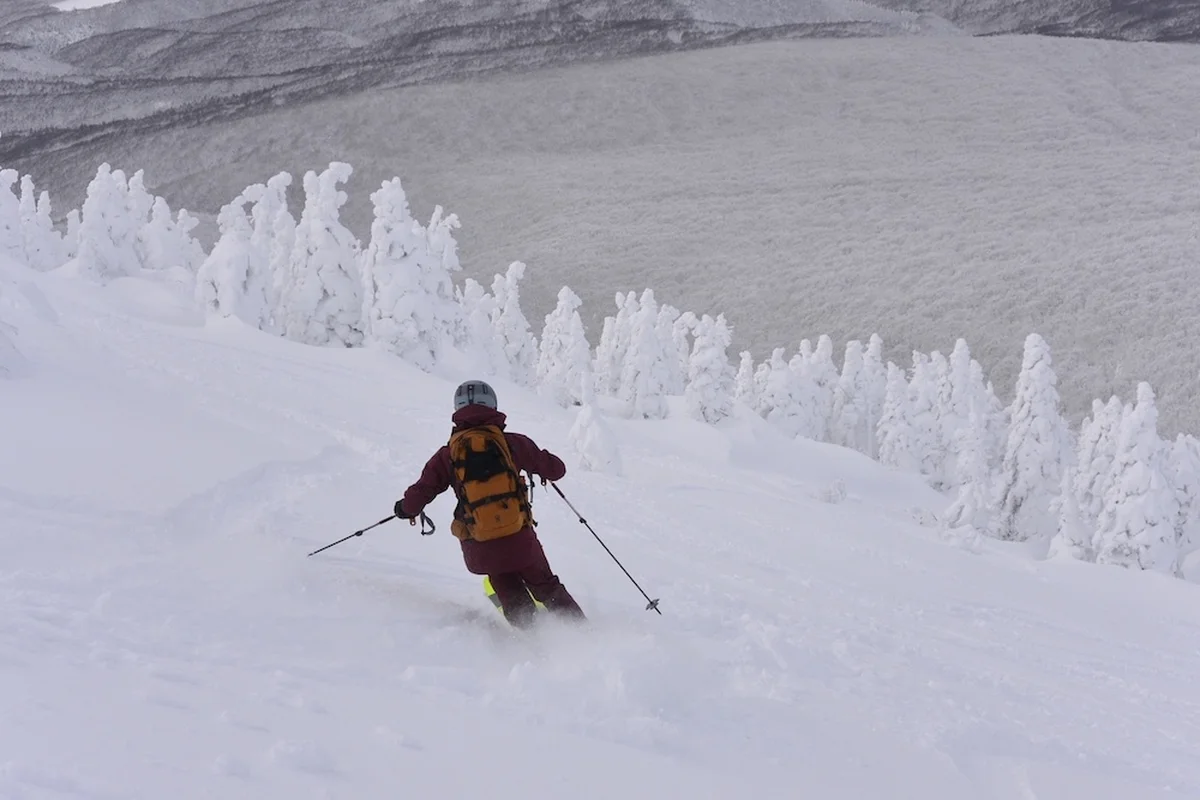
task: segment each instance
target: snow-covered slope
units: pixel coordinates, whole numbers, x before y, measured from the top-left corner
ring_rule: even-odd
[[[7,797],[530,797],[876,797],[940,799],[1074,797],[1144,800],[1200,794],[1199,608],[1195,585],[1157,575],[1069,562],[1035,562],[993,543],[977,554],[944,541],[922,523],[946,503],[916,477],[893,473],[856,453],[826,445],[785,441],[754,417],[712,428],[676,416],[664,421],[612,421],[626,468],[621,479],[571,469],[561,487],[644,586],[662,601],[663,617],[645,613],[641,598],[557,498],[539,491],[534,505],[551,562],[593,619],[583,631],[550,627],[530,640],[508,638],[444,530],[428,539],[395,522],[310,559],[304,554],[381,517],[446,433],[454,372],[427,375],[375,350],[306,347],[225,321],[204,323],[171,279],[118,278],[101,288],[62,272],[36,273],[0,263],[0,313],[33,370],[0,388],[0,525],[5,551],[0,586],[0,795]],[[497,391],[513,426],[564,453],[573,416],[501,381]],[[451,506],[443,496],[431,512],[443,524]]]

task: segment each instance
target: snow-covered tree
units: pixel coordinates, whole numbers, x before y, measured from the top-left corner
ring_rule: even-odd
[[[705,314],[695,327],[695,339],[688,367],[688,379],[685,396],[689,411],[695,419],[714,424],[727,417],[732,413],[735,374],[726,351],[732,340],[732,331],[721,313],[715,320]]]
[[[879,461],[883,464],[903,471],[920,473],[920,461],[916,440],[916,432],[913,425],[910,387],[901,368],[889,361],[885,399],[880,420],[877,426],[877,437],[879,445]]]
[[[163,270],[179,267],[194,275],[206,257],[203,247],[190,233],[200,222],[182,208],[174,218],[166,199],[155,197],[148,221],[140,228],[135,246],[142,264],[146,269]]]
[[[375,213],[369,245],[362,255],[360,268],[363,282],[363,314],[365,339],[378,344],[424,370],[431,370],[443,351],[452,344],[459,325],[460,306],[455,300],[450,270],[458,268],[456,249],[445,242],[437,242],[431,234],[443,227],[457,227],[457,218],[452,215],[443,219],[441,207],[437,208],[428,228],[422,226],[412,218],[404,191],[398,178],[393,178],[371,195]]]
[[[943,436],[938,415],[938,391],[937,370],[931,357],[914,351],[912,373],[909,380],[910,424],[911,435],[910,450],[916,461],[920,474],[928,476],[936,487],[942,488],[941,467],[943,463]]]
[[[583,380],[584,392],[582,404],[568,437],[572,447],[578,458],[580,466],[584,470],[619,476],[623,471],[619,448],[615,435],[595,406],[594,396],[592,388],[592,380]]]
[[[813,441],[826,441],[830,432],[832,395],[823,388],[818,378],[823,372],[823,366],[816,361],[814,353],[808,340],[802,340],[799,350],[788,362],[788,367],[792,374],[790,385],[797,415],[794,421],[798,426],[797,435]]]
[[[932,394],[933,414],[936,421],[933,438],[934,446],[932,482],[936,488],[944,490],[956,487],[958,431],[967,424],[966,409],[959,410],[954,408],[954,393],[952,384],[950,361],[937,350],[930,353],[929,366],[933,384]]]
[[[144,170],[137,170],[128,180],[126,184],[126,204],[130,216],[139,227],[147,222],[156,198],[144,186]]]
[[[538,356],[538,345],[520,305],[519,283],[523,279],[526,267],[523,262],[513,262],[504,275],[496,274],[491,289],[497,305],[492,319],[494,335],[500,340],[503,349],[508,376],[520,385],[534,386]]]
[[[128,182],[122,170],[114,170],[106,162],[98,168],[97,174],[89,184],[83,205],[78,233],[77,258],[82,271],[102,280],[131,274],[141,265],[136,248],[137,235],[145,220],[134,215],[131,205]]]
[[[266,316],[258,322],[260,329],[277,334],[283,334],[278,318],[282,310],[282,298],[289,279],[289,266],[295,242],[296,221],[288,209],[287,191],[294,179],[288,172],[280,172],[270,178],[257,195],[250,212],[252,231],[250,242],[253,262],[261,267],[257,272],[261,277]]]
[[[1113,467],[1113,480],[1107,492],[1099,526],[1097,562],[1174,574],[1179,572],[1180,546],[1177,527],[1180,514],[1180,504],[1169,476],[1168,449],[1158,435],[1155,397],[1149,384],[1143,382],[1138,385],[1136,405],[1122,421],[1118,437],[1117,455]]]
[[[581,300],[569,287],[563,287],[559,292],[556,307],[545,319],[540,345],[537,375],[539,392],[561,406],[567,407],[582,404],[585,383],[592,382],[590,367],[591,353],[579,312]]]
[[[480,284],[468,277],[456,294],[461,311],[461,332],[456,339],[458,344],[471,353],[480,361],[480,368],[486,376],[508,375],[507,359],[502,341],[495,333],[492,321],[499,313],[495,298]]]
[[[971,374],[971,382],[976,388],[977,395],[983,399],[976,405],[979,412],[984,415],[989,457],[989,462],[994,472],[998,472],[1002,464],[1006,446],[1009,426],[1009,413],[998,397],[991,382],[985,380],[982,368],[978,361],[972,359],[970,370]]]
[[[1076,475],[1074,467],[1068,467],[1063,470],[1058,496],[1052,501],[1051,510],[1057,520],[1057,528],[1049,548],[1048,557],[1065,557],[1085,561],[1094,561],[1095,555],[1092,543],[1093,532],[1081,514],[1075,489]]]
[[[245,208],[250,201],[243,193],[221,209],[218,215],[219,239],[198,270],[195,289],[196,299],[208,313],[226,317],[236,317],[253,325],[262,318],[261,297],[251,295],[251,286],[254,282],[254,266],[250,241],[252,230]]]
[[[735,378],[735,389],[734,396],[736,401],[753,410],[757,410],[759,402],[759,387],[755,379],[756,369],[752,354],[748,351],[742,351],[739,356],[739,366]]]
[[[658,331],[660,340],[665,344],[671,341],[672,347],[668,349],[668,356],[673,349],[674,358],[668,358],[671,376],[669,387],[669,394],[676,395],[683,394],[687,384],[694,337],[699,320],[692,311],[679,313],[672,308],[664,305],[660,311]],[[665,324],[667,319],[671,320],[670,325]]]
[[[957,497],[943,515],[941,522],[944,530],[953,532],[956,537],[966,542],[975,542],[990,528],[992,511],[991,481],[992,477],[987,460],[986,445],[986,429],[983,418],[972,409],[968,411],[966,424],[955,431],[956,440],[954,449],[957,454],[956,472],[959,476]]]
[[[673,359],[669,348],[668,357],[665,365],[669,376],[667,387],[668,395],[678,395],[683,393],[686,384],[687,374],[687,366],[690,350],[675,350]],[[680,310],[664,302],[658,309],[656,328],[658,338],[663,342],[674,342],[674,334],[675,324],[681,317]],[[687,346],[685,333],[684,346]]]
[[[757,410],[767,421],[780,429],[782,433],[790,438],[799,436],[816,440],[816,433],[822,428],[817,396],[817,386],[809,374],[809,365],[803,349],[786,362],[783,357],[784,348],[776,348],[769,360],[759,367],[755,374],[755,380],[759,401]]]
[[[26,265],[38,270],[50,270],[63,265],[70,257],[63,236],[54,227],[51,214],[50,198],[46,191],[37,196],[31,176],[23,176],[21,183],[20,208],[20,220]]]
[[[652,419],[666,418],[668,412],[666,397],[670,379],[668,363],[674,356],[673,343],[661,341],[658,335],[657,323],[658,309],[652,290],[646,289],[639,300],[637,313],[632,319],[631,335],[622,370],[619,396],[626,408],[626,413],[631,416]]]
[[[1092,415],[1084,420],[1081,426],[1077,448],[1074,490],[1080,518],[1083,526],[1094,533],[1097,529],[1105,498],[1112,479],[1112,468],[1117,449],[1117,436],[1123,413],[1123,405],[1114,395],[1105,405],[1098,400],[1093,401]],[[1089,547],[1094,553],[1094,545]]]
[[[632,334],[632,320],[638,311],[637,295],[633,292],[626,294],[616,293],[615,300],[618,314],[605,318],[594,361],[594,372],[597,392],[603,395],[613,395],[619,392],[626,354]]]
[[[881,337],[876,334],[871,335],[863,362],[863,384],[865,391],[864,405],[866,410],[867,436],[868,446],[866,452],[871,458],[878,458],[878,449],[877,430],[882,414],[887,392],[888,370],[882,356],[883,344]]]
[[[863,348],[860,341],[852,340],[846,346],[842,371],[834,390],[834,399],[831,428],[832,442],[865,453],[870,452],[872,437],[870,426],[869,393]]]
[[[361,281],[357,262],[359,250],[358,242],[340,220],[340,210],[347,200],[346,193],[338,187],[352,175],[351,165],[334,161],[320,175],[310,170],[304,177],[305,205],[295,232],[295,240],[276,321],[287,338],[314,345],[356,346],[362,343],[362,310]]]
[[[808,435],[816,441],[832,441],[833,411],[836,388],[840,377],[833,358],[833,345],[830,336],[822,334],[818,339],[817,347],[811,355],[806,354],[802,343],[801,353],[806,364],[805,374],[811,379],[815,392],[814,397],[815,405],[812,410],[816,428]]]
[[[1011,425],[1000,476],[994,536],[1008,540],[1023,540],[1031,538],[1049,538],[1055,527],[1050,511],[1050,503],[1059,490],[1062,470],[1066,461],[1068,441],[1048,345],[1038,334],[1030,334],[1026,339],[1022,366],[1011,411]]]

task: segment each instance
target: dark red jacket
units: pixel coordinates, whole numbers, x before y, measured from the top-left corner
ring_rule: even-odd
[[[460,540],[466,567],[474,574],[488,575],[522,571],[540,556],[541,546],[532,527],[527,527],[516,534],[484,542]],[[430,458],[417,482],[407,489],[403,497],[403,509],[408,514],[417,515],[438,495],[450,488],[453,475],[449,448],[446,444]],[[560,458],[540,448],[527,436],[505,431],[506,440],[518,469],[533,473],[551,481],[558,481],[565,475],[566,467]],[[506,414],[478,405],[469,405],[452,415],[454,430],[485,425],[494,425],[504,429],[506,422]]]

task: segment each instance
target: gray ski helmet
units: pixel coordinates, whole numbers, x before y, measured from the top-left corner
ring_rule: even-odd
[[[494,410],[498,407],[495,393],[491,386],[485,382],[477,380],[469,380],[459,385],[454,395],[454,407],[456,411],[473,404],[484,406]]]

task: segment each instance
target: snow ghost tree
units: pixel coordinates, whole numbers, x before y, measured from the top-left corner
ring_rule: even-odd
[[[144,183],[144,170],[139,170],[131,176],[126,184],[126,202],[129,215],[139,227],[147,221],[156,198],[146,190]]]
[[[113,170],[106,162],[99,167],[97,174],[89,184],[83,204],[78,232],[77,258],[81,271],[103,280],[130,274],[140,262],[135,246],[142,220],[134,217],[130,204],[128,182],[122,170]]]
[[[456,339],[457,343],[477,359],[484,374],[490,376],[501,375],[508,376],[507,359],[503,347],[503,342],[495,335],[492,319],[499,314],[495,299],[482,285],[468,277],[456,294],[461,316],[460,332]]]
[[[619,449],[616,438],[611,429],[595,407],[594,394],[592,388],[593,380],[585,379],[582,384],[584,389],[581,407],[568,436],[571,445],[577,456],[582,469],[616,476],[622,475],[623,469]]]
[[[174,219],[166,199],[157,196],[153,201],[149,219],[139,230],[135,248],[144,267],[153,270],[163,270],[179,267],[192,274],[196,273],[206,257],[201,245],[190,233],[200,222],[182,208]]]
[[[672,395],[682,394],[686,384],[687,366],[690,349],[686,350],[676,349],[676,357],[668,359],[666,366],[669,377],[667,392]],[[675,342],[675,323],[681,320],[681,312],[676,308],[668,304],[664,304],[659,307],[656,327],[658,338],[663,342]],[[687,330],[684,330],[682,340],[684,347],[688,347],[687,340]],[[690,315],[693,319],[694,325],[694,315]]]
[[[199,267],[195,289],[196,299],[208,313],[226,317],[237,317],[252,325],[257,325],[264,312],[261,291],[255,296],[252,288],[258,283],[250,242],[252,230],[245,208],[250,201],[244,193],[222,208],[218,215],[219,238],[212,251]]]
[[[361,259],[364,333],[366,340],[377,343],[422,369],[431,370],[442,352],[453,343],[459,324],[460,306],[455,301],[451,270],[458,268],[456,250],[439,230],[457,227],[457,217],[442,218],[442,208],[437,208],[428,228],[422,226],[412,218],[404,191],[398,178],[393,178],[371,195],[375,210],[370,242]]]
[[[1112,468],[1117,449],[1117,436],[1123,414],[1123,405],[1115,395],[1104,405],[1098,400],[1093,401],[1092,416],[1084,420],[1081,426],[1077,448],[1074,490],[1081,523],[1086,528],[1094,533],[1098,527],[1099,519],[1112,477]],[[1094,545],[1090,545],[1088,549],[1094,552]]]
[[[955,450],[958,455],[956,470],[959,477],[957,497],[943,516],[942,522],[946,530],[954,530],[964,540],[974,541],[989,529],[991,513],[991,474],[987,460],[986,445],[986,430],[983,418],[971,408],[967,414],[966,424],[956,430]]]
[[[885,399],[880,420],[877,426],[877,437],[879,448],[879,460],[882,464],[907,472],[920,473],[920,462],[915,443],[916,434],[912,419],[912,409],[910,399],[910,388],[902,370],[894,364],[889,362]]]
[[[277,318],[283,333],[289,339],[313,345],[356,346],[362,343],[362,316],[361,281],[357,262],[359,246],[352,234],[340,221],[340,210],[348,198],[338,186],[350,179],[353,170],[349,164],[334,162],[320,175],[310,170],[304,177],[305,205],[297,226],[285,284],[281,293],[280,312]]]
[[[1179,573],[1180,545],[1177,526],[1180,514],[1180,504],[1169,476],[1168,449],[1157,434],[1157,413],[1153,391],[1144,381],[1138,385],[1136,405],[1122,421],[1118,434],[1117,453],[1113,466],[1113,480],[1107,492],[1099,521],[1097,563],[1157,571],[1175,575]]]
[[[70,258],[64,237],[53,226],[49,194],[43,191],[38,197],[31,177],[25,175],[21,181],[21,190],[19,207],[21,236],[24,250],[24,263],[36,270],[46,271],[61,266]],[[4,197],[0,189],[0,216],[3,216]],[[0,231],[4,229],[4,223],[0,221]],[[4,178],[0,177],[0,186]],[[0,238],[5,235],[0,232]]]
[[[695,327],[695,339],[688,367],[688,380],[685,392],[686,401],[689,412],[694,418],[714,425],[732,413],[735,374],[726,352],[732,340],[732,332],[722,313],[715,320],[705,314]]]
[[[594,364],[596,390],[604,395],[614,395],[620,390],[621,376],[625,361],[625,356],[632,334],[632,320],[638,310],[637,295],[633,292],[624,295],[617,293],[614,301],[618,310],[615,317],[605,317],[600,340],[597,346]]]
[[[996,394],[993,385],[985,380],[982,368],[978,361],[972,359],[970,370],[972,383],[975,388],[975,396],[983,398],[978,405],[979,412],[984,415],[987,434],[987,448],[989,456],[989,463],[994,471],[998,472],[1002,463],[1007,441],[1007,435],[1009,426],[1008,411],[1003,405]]]
[[[759,400],[759,387],[755,380],[756,368],[752,355],[749,351],[741,351],[739,365],[735,378],[735,391],[734,396],[736,401],[757,412]]]
[[[939,489],[951,489],[957,486],[956,477],[958,430],[967,424],[965,408],[961,413],[956,413],[953,407],[953,393],[949,360],[938,351],[932,351],[930,355],[929,366],[932,383],[932,399],[935,424],[931,440],[934,446],[932,465],[932,484]]]
[[[831,429],[831,442],[866,453],[870,450],[872,437],[869,431],[870,417],[868,406],[868,387],[862,343],[854,339],[846,344],[842,373],[834,388],[834,398]]]
[[[806,368],[805,372],[812,382],[815,388],[813,415],[816,422],[816,428],[806,435],[818,441],[831,441],[831,433],[835,393],[840,376],[833,359],[833,345],[829,336],[824,334],[819,337],[817,346],[811,356],[805,355]]]
[[[1068,444],[1066,424],[1063,418],[1048,346],[1038,334],[1030,334],[1026,340],[1023,361],[1011,410],[1011,425],[1000,475],[995,535],[1004,540],[1049,539],[1056,526],[1050,514],[1050,503],[1058,492]]]
[[[1064,557],[1086,561],[1094,561],[1095,555],[1092,543],[1093,533],[1084,520],[1081,514],[1075,489],[1076,473],[1074,468],[1068,467],[1063,470],[1059,494],[1052,503],[1051,510],[1057,518],[1057,530],[1051,542],[1048,554],[1051,557]]]
[[[815,361],[815,357],[808,340],[802,340],[799,350],[788,362],[788,367],[792,374],[791,387],[794,401],[799,414],[795,421],[799,424],[798,435],[813,441],[824,441],[828,437],[831,419],[827,416],[831,408],[826,401],[832,401],[832,396],[823,390],[815,374],[821,373],[821,365]]]
[[[658,336],[657,324],[658,308],[652,290],[646,289],[640,299],[636,315],[632,319],[630,338],[623,365],[618,396],[625,405],[627,415],[651,419],[663,419],[669,414],[666,399],[670,378],[668,363],[674,356],[672,343],[663,343]]]
[[[693,340],[699,320],[693,312],[678,313],[667,305],[663,309],[671,309],[667,315],[673,320],[669,327],[663,326],[663,314],[660,313],[659,337],[662,342],[672,342],[676,357],[671,363],[672,382],[669,387],[669,394],[676,395],[685,393],[693,345]]]
[[[519,283],[523,279],[526,267],[523,262],[513,262],[504,275],[496,274],[492,286],[492,293],[496,301],[496,308],[493,313],[492,324],[494,334],[501,344],[508,376],[517,383],[524,386],[533,386],[536,378],[536,368],[538,357],[538,345],[531,332],[529,324],[520,307]]]
[[[541,340],[537,372],[539,392],[561,406],[566,407],[582,404],[585,383],[591,383],[590,363],[591,355],[579,312],[581,301],[568,287],[563,287],[559,293],[556,307],[545,319]]]
[[[864,405],[866,412],[867,455],[873,458],[878,458],[877,428],[882,414],[887,392],[888,370],[882,356],[883,344],[882,339],[874,333],[870,338],[863,362],[863,385],[865,390]]]
[[[258,190],[250,214],[252,230],[250,241],[252,260],[262,275],[265,316],[259,323],[260,329],[279,335],[283,332],[277,320],[280,313],[284,288],[287,284],[290,260],[295,241],[296,222],[288,209],[287,190],[292,182],[292,176],[285,171],[270,178],[264,187]]]
[[[930,477],[935,488],[942,488],[940,469],[942,464],[942,434],[937,412],[937,400],[938,394],[937,371],[932,358],[914,351],[912,373],[909,383],[909,418],[911,434],[910,451],[915,459],[920,474]]]
[[[758,410],[768,422],[776,426],[789,438],[801,436],[815,440],[815,433],[822,428],[818,407],[817,386],[808,373],[809,366],[803,353],[797,353],[789,362],[783,359],[784,348],[775,348],[769,360],[760,367],[755,376],[756,386],[761,385]]]
[[[266,275],[270,277],[267,294],[272,313],[269,320],[264,321],[262,328],[278,335],[284,335],[282,318],[284,295],[290,280],[291,258],[295,246],[297,223],[288,206],[287,191],[293,180],[289,173],[281,172],[269,179],[261,196],[252,208],[251,215],[253,226],[251,245],[256,254],[255,260],[266,263]]]

